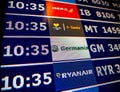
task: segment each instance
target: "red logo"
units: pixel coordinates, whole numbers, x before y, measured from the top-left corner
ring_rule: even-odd
[[[78,11],[78,9],[76,5],[68,4],[60,3],[56,2],[52,2],[48,1],[46,3],[47,11],[47,15],[50,16],[64,17],[75,18],[80,18]]]

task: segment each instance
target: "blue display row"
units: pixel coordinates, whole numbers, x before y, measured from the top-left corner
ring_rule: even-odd
[[[56,1],[70,3],[80,4],[87,5],[100,7],[109,8],[113,9],[118,10],[120,9],[120,4],[119,0],[49,0],[52,1]],[[48,0],[43,0],[46,1]]]
[[[87,42],[85,37],[76,37],[72,38],[66,37],[60,38],[62,37],[57,37],[55,38],[8,38],[4,38],[2,46],[2,60],[1,64],[5,65],[12,64],[17,64],[34,63],[38,63],[53,62],[58,61],[56,62],[67,60],[68,62],[71,60],[77,60],[95,58],[104,58],[108,57],[110,58],[115,57],[119,57],[120,55],[120,39],[99,39],[87,38]]]
[[[112,10],[104,8],[105,9],[101,8],[97,7],[98,8],[94,7],[90,7],[86,5],[87,6],[82,5],[78,5],[65,3],[58,2],[42,1],[39,2],[39,0],[26,1],[22,0],[20,1],[14,0],[16,1],[8,1],[7,6],[6,12],[8,13],[17,14],[19,15],[20,14],[23,16],[29,15],[34,16],[43,16],[43,15],[59,17],[71,18],[86,19],[100,20],[109,21],[119,22],[120,20],[120,11],[118,10]],[[95,0],[98,1],[100,0]]]
[[[3,24],[5,25],[4,31],[4,35],[7,36],[69,36],[82,37],[86,36],[97,37],[120,37],[120,24],[115,23],[111,22],[102,22],[96,21],[90,22],[83,20],[82,21],[78,20],[61,19],[55,18],[36,17],[25,16],[7,15],[5,21],[7,21]]]
[[[115,87],[119,87],[120,84],[120,79],[119,81],[120,75],[120,58],[116,59],[108,59],[96,60],[78,61],[77,62],[73,61],[68,63],[59,63],[47,65],[27,65],[23,67],[23,66],[4,67],[1,70],[2,75],[0,76],[1,78],[1,91],[9,92],[18,91],[16,92],[21,92],[26,91],[24,92],[29,92],[29,90],[32,92],[36,91],[37,92],[45,92],[43,91],[50,92],[83,92],[88,90],[88,92],[103,92],[103,89],[108,90],[109,90]],[[119,92],[119,88],[117,90],[116,92]],[[107,87],[111,85],[111,88]],[[7,71],[7,75],[6,73]]]
[[[119,1],[115,1],[103,0],[50,0],[49,1],[54,1],[58,1],[66,3],[65,2],[71,3],[82,4],[87,5],[100,7],[109,8],[113,9],[118,10],[120,9],[120,2]],[[37,0],[32,0],[31,3],[37,3],[38,2],[40,1]],[[13,5],[15,7],[12,2],[10,2],[8,3],[12,6],[10,7],[11,9]],[[29,4],[27,1],[19,0],[22,2],[28,3],[27,7],[28,5],[29,7]],[[47,1],[49,0],[46,0],[42,0],[39,2],[43,2]],[[31,4],[30,5],[31,6],[33,5]],[[18,0],[14,0],[16,1]],[[19,4],[17,5],[19,6]],[[15,3],[16,3],[16,2],[15,1]],[[39,7],[39,6],[38,5],[38,7]],[[18,8],[19,8],[20,7],[18,7]],[[34,7],[32,7],[32,8],[33,8]],[[40,6],[40,8],[41,8],[41,7]]]

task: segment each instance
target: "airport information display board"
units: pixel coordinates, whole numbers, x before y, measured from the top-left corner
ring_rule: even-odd
[[[103,0],[8,0],[6,4],[6,10],[4,24],[4,29],[2,45],[2,54],[1,63],[0,82],[1,92],[120,92],[120,3]]]

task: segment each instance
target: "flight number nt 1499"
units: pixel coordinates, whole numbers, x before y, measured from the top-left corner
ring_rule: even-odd
[[[41,46],[37,45],[32,45],[27,47],[21,46],[23,45],[18,45],[14,46],[6,45],[8,46],[4,46],[4,52],[3,56],[6,57],[19,56],[23,56],[23,55],[28,56],[32,55],[30,56],[44,55],[48,55],[49,53],[48,45],[39,45]]]
[[[1,87],[1,91],[10,90],[14,89],[12,88],[16,89],[20,89],[24,87],[28,88],[33,87],[40,87],[42,85],[47,86],[51,84],[52,82],[51,72],[46,72],[42,74],[36,73],[35,73],[30,76],[24,77],[26,76],[21,75],[17,75],[12,78],[10,76],[6,76],[1,79],[2,82],[0,83],[4,86]]]
[[[105,52],[105,48],[103,44],[90,44],[90,50],[95,53],[96,52]],[[114,52],[115,51],[120,52],[120,44],[107,44],[108,49],[110,52]]]

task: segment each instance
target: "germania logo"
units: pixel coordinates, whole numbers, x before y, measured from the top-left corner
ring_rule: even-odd
[[[57,45],[53,45],[52,48],[53,53],[54,52],[58,52],[59,50],[64,51],[68,51],[81,50],[88,50],[88,47],[84,46],[77,46],[79,47],[75,46],[69,46],[71,47],[64,46],[58,47]]]
[[[53,52],[57,52],[59,50],[58,46],[54,45],[52,45],[52,48],[51,48]]]
[[[64,11],[71,13],[75,10],[71,9],[73,8],[69,9],[61,7],[52,7],[53,10],[57,10]]]
[[[89,75],[92,75],[93,74],[93,70],[91,68],[90,70],[86,70],[78,71],[68,72],[60,73],[56,73],[56,77],[59,78],[66,78],[77,77],[81,77]]]

